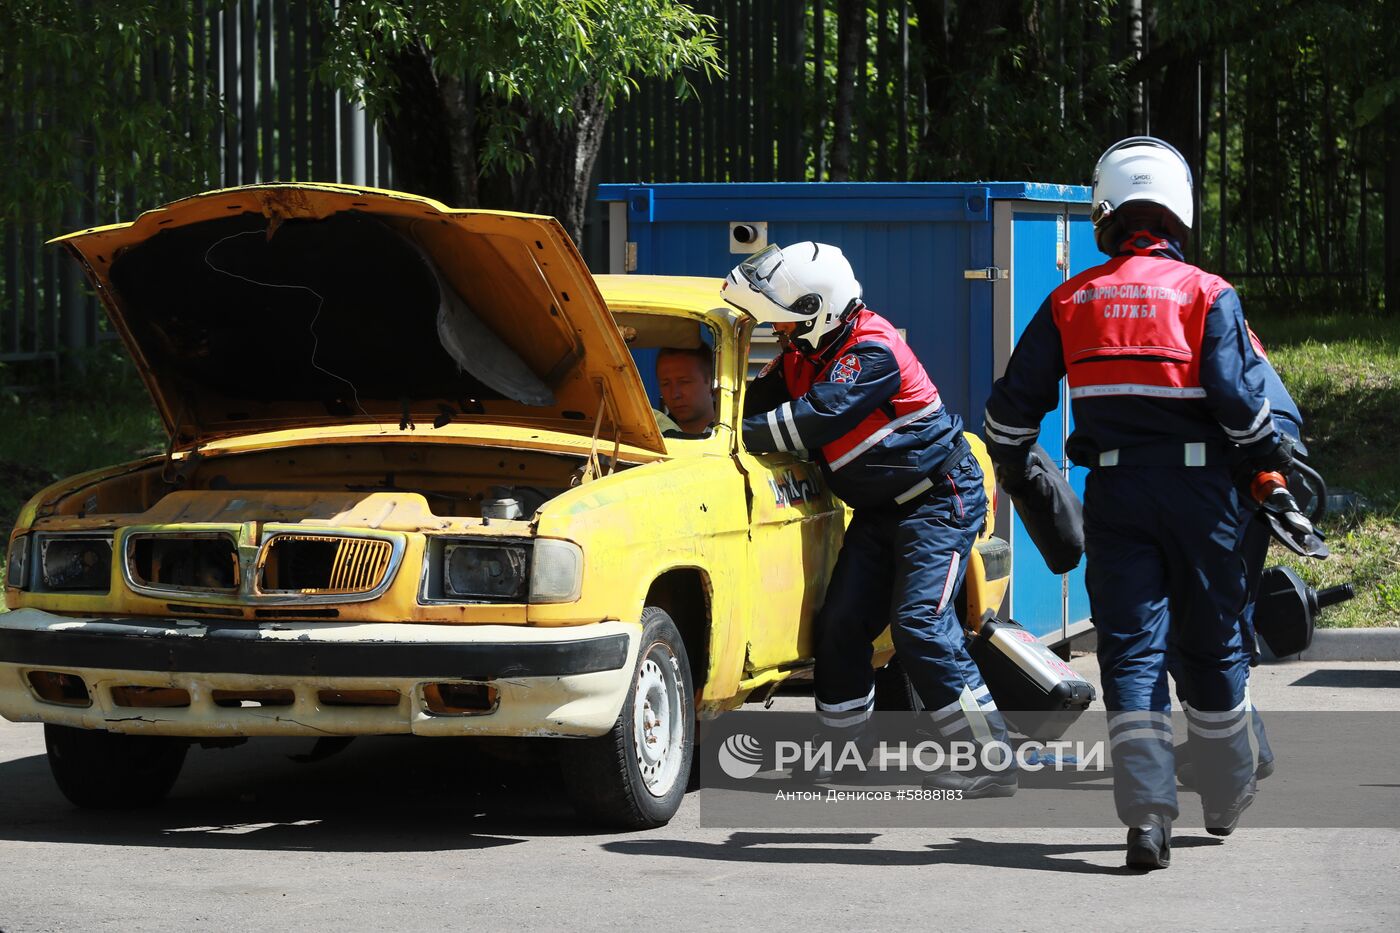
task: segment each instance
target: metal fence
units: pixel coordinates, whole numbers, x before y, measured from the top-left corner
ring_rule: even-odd
[[[835,87],[836,0],[690,0],[698,11],[713,16],[727,74],[722,80],[693,79],[694,93],[678,100],[672,81],[645,82],[609,116],[592,182],[717,182],[831,180],[832,151],[848,142],[850,179],[901,180],[916,172],[921,77],[910,75],[911,33],[909,0],[874,0],[864,5],[866,41],[860,42],[850,87]],[[225,115],[203,142],[215,156],[210,173],[169,196],[224,186],[276,180],[313,180],[395,187],[388,146],[363,111],[312,77],[326,40],[314,0],[190,0],[191,28],[144,49],[137,76],[125,76],[135,94],[217,94]],[[41,363],[55,372],[66,351],[94,346],[104,335],[98,310],[68,258],[42,245],[46,237],[72,229],[132,219],[162,199],[130,190],[111,190],[95,170],[88,170],[79,204],[59,229],[20,224],[0,228],[0,363]],[[1333,261],[1329,246],[1316,264],[1303,255],[1304,237],[1299,232],[1296,268],[1279,264],[1280,243],[1271,239],[1272,256],[1255,247],[1252,230],[1278,228],[1284,199],[1298,205],[1300,231],[1316,225],[1303,222],[1303,200],[1254,196],[1253,172],[1243,179],[1226,175],[1222,149],[1209,181],[1221,190],[1218,222],[1275,210],[1274,225],[1246,224],[1243,278],[1303,279],[1316,275],[1365,277],[1369,201],[1379,226],[1379,197],[1360,172],[1359,256]],[[1215,128],[1198,115],[1199,168],[1206,169],[1208,129],[1220,140],[1231,121],[1244,127],[1247,141],[1270,141],[1250,106],[1228,105],[1222,58],[1221,101]],[[606,212],[591,198],[581,248],[594,270],[607,269]],[[833,121],[837,98],[844,93],[866,129],[839,141]],[[0,113],[0,129],[32,127],[35,113]],[[1198,70],[1196,100],[1212,85],[1208,72]],[[1249,62],[1230,71],[1238,83]],[[1204,255],[1214,257],[1219,244],[1209,243]],[[1330,198],[1320,212],[1333,217]]]
[[[592,181],[744,181],[801,180],[820,169],[825,150],[810,139],[823,136],[822,108],[825,49],[835,43],[825,25],[832,0],[701,0],[693,5],[716,18],[728,79],[695,82],[693,95],[678,101],[672,82],[646,82],[611,115]],[[216,92],[225,114],[207,141],[218,166],[209,178],[193,179],[186,192],[265,181],[312,180],[394,187],[388,146],[364,111],[312,77],[324,43],[324,27],[310,0],[191,0],[193,29],[145,49],[134,87]],[[91,347],[109,335],[73,263],[43,240],[67,230],[28,224],[10,224],[0,231],[0,363],[44,363],[55,373],[66,352]],[[84,194],[65,225],[72,229],[129,220],[153,206],[132,189],[112,191],[92,170],[79,186]],[[581,248],[593,269],[606,269],[606,215],[595,203],[589,210]],[[889,47],[890,60],[907,62],[907,29]],[[0,114],[22,128],[35,114]],[[903,15],[908,3],[889,0],[889,17]]]
[[[724,80],[695,80],[693,94],[677,101],[673,82],[647,82],[609,118],[597,166],[603,181],[651,182],[778,181],[808,180],[809,161],[817,155],[803,143],[813,135],[806,128],[821,88],[812,77],[825,71],[825,34],[814,35],[809,59],[808,30],[822,28],[824,3],[807,4],[798,0],[712,0],[690,4],[698,11],[716,17],[721,57],[729,73]]]
[[[213,90],[223,102],[224,120],[213,126],[207,146],[218,155],[211,177],[191,180],[187,192],[274,180],[316,180],[391,187],[392,173],[387,145],[363,111],[311,76],[324,42],[322,23],[308,0],[192,0],[192,30],[145,48],[134,83],[144,90],[156,87],[174,92]],[[100,326],[97,305],[80,281],[77,266],[55,249],[43,247],[44,239],[69,230],[41,229],[38,223],[17,223],[0,228],[0,364],[48,363],[55,374],[66,351],[90,348],[109,334]],[[74,229],[129,220],[155,204],[142,202],[135,189],[111,190],[93,169],[78,183],[81,195],[66,225]],[[33,129],[34,113],[0,114],[12,127]],[[22,371],[20,380],[45,377]]]

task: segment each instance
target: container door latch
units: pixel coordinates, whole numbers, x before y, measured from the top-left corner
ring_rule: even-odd
[[[963,276],[965,280],[986,281],[994,281],[1009,278],[1009,272],[996,266],[991,266],[983,268],[964,270]]]

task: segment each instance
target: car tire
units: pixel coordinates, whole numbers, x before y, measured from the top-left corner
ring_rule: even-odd
[[[126,809],[155,805],[166,797],[182,769],[189,743],[186,739],[162,736],[130,735],[45,724],[45,739],[50,769],[60,790],[68,800],[80,808],[97,809]]]
[[[918,712],[925,709],[914,687],[896,657],[891,659],[884,667],[875,671],[875,682],[874,707],[877,712]]]
[[[686,791],[694,753],[695,721],[694,697],[686,648],[673,621],[663,609],[647,606],[642,615],[643,630],[636,664],[619,717],[609,732],[596,738],[566,741],[561,746],[561,763],[568,792],[580,817],[616,829],[633,830],[653,828],[666,824],[676,813]]]

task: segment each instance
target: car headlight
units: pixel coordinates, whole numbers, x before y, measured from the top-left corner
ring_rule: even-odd
[[[576,600],[581,592],[583,562],[581,549],[572,542],[553,539],[442,538],[429,539],[422,598],[426,602],[519,603],[556,603]]]
[[[528,545],[478,542],[447,543],[444,548],[442,577],[444,596],[450,599],[481,599],[495,601],[524,602],[529,577],[528,568],[530,555]]]
[[[108,591],[110,587],[113,541],[112,534],[100,535],[61,535],[37,537],[37,581],[43,590],[55,592],[80,591]]]
[[[21,535],[13,540],[10,544],[7,556],[7,585],[13,587],[24,589],[27,583],[27,567],[30,541],[28,537]]]
[[[568,602],[578,599],[581,593],[583,556],[581,548],[572,542],[563,540],[542,538],[535,540],[529,587],[529,598],[532,603],[551,603]]]

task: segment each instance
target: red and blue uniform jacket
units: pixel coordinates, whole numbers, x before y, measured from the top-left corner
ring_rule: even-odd
[[[886,319],[863,307],[815,353],[805,354],[793,346],[772,361],[747,389],[742,434],[747,449],[754,453],[807,450],[817,455],[833,492],[855,508],[892,502],[918,484],[951,457],[962,441],[962,420],[943,405],[937,389],[909,347]]]
[[[985,436],[995,460],[1035,442],[1042,418],[1059,403],[1059,379],[1067,377],[1075,427],[1066,449],[1076,462],[1094,467],[1101,452],[1162,450],[1162,465],[1183,462],[1172,450],[1176,444],[1203,444],[1227,456],[1236,449],[1264,452],[1278,442],[1265,382],[1269,366],[1252,345],[1237,294],[1226,281],[1185,262],[1178,244],[1163,236],[1140,230],[1126,240],[1115,257],[1068,280],[1049,295],[1021,335],[1004,376],[993,385],[985,412]]]
[[[1296,451],[1306,458],[1308,452],[1302,438],[1303,419],[1299,408],[1283,384],[1281,379],[1269,360],[1262,344],[1251,329],[1248,334],[1257,359],[1266,397],[1270,404],[1272,416],[1279,431],[1291,435],[1295,442]]]

